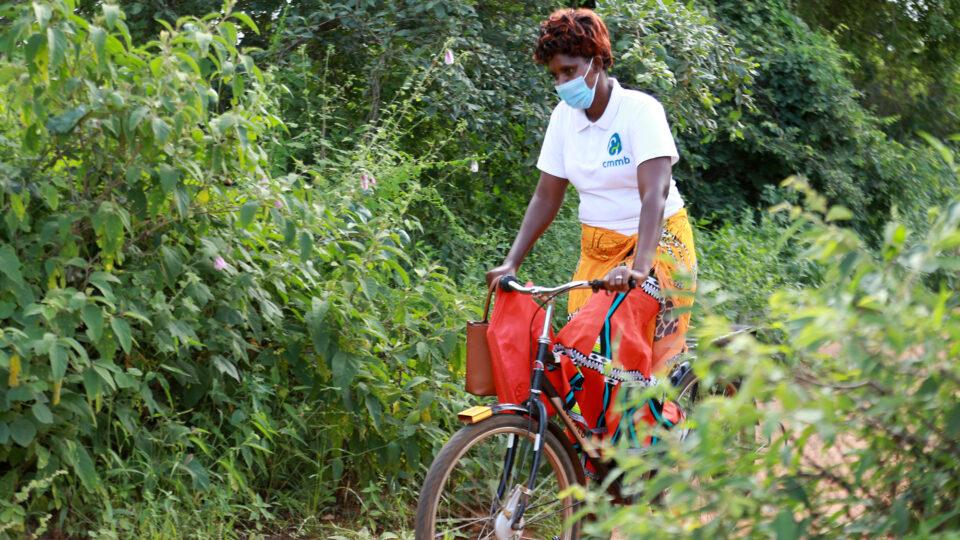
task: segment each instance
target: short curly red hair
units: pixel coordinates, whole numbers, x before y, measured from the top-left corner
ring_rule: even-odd
[[[609,69],[612,65],[612,55],[610,38],[606,25],[592,10],[585,8],[576,9],[560,9],[553,12],[548,19],[541,23],[535,48],[534,58],[540,65],[547,65],[556,54],[563,54],[588,58],[601,57],[604,69]]]

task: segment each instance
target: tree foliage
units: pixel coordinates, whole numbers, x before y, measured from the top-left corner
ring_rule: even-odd
[[[423,229],[406,211],[411,195],[380,200],[353,182],[334,182],[313,170],[299,169],[275,176],[270,167],[284,125],[276,116],[271,83],[249,55],[236,48],[238,32],[256,32],[252,20],[227,6],[219,14],[167,23],[154,41],[135,44],[118,6],[107,5],[91,20],[77,16],[68,2],[9,7],[0,43],[2,203],[0,231],[0,486],[0,534],[16,536],[43,531],[53,520],[72,534],[98,528],[100,534],[172,536],[188,526],[215,537],[233,533],[230,521],[202,522],[203,513],[228,516],[246,507],[251,528],[274,516],[273,506],[291,490],[311,495],[298,503],[303,514],[332,504],[347,493],[323,486],[365,486],[387,477],[394,482],[416,472],[440,434],[430,415],[458,401],[445,382],[458,368],[456,326],[464,305],[454,297],[445,271],[423,257],[412,237]],[[379,168],[381,185],[416,181],[416,172]],[[183,514],[162,512],[173,504]]]
[[[891,122],[885,130],[899,140],[910,139],[918,129],[944,137],[960,131],[958,91],[960,87],[960,2],[953,0],[926,2],[907,0],[888,1],[881,3],[862,1],[793,2],[790,7],[814,27],[819,27],[834,37],[838,45],[849,54],[852,81],[863,94],[861,100],[867,108]]]
[[[830,37],[814,32],[782,2],[730,2],[715,0],[711,10],[734,41],[758,62],[753,93],[757,111],[745,113],[742,139],[716,141],[705,144],[684,140],[684,147],[692,159],[681,163],[686,197],[692,200],[695,213],[723,215],[725,207],[735,214],[745,206],[757,207],[765,202],[767,190],[794,173],[804,174],[819,192],[853,210],[858,231],[872,239],[895,209],[924,212],[928,206],[948,201],[950,187],[956,183],[926,144],[900,144],[884,135],[882,122],[857,101],[858,92],[849,79],[843,52]]]
[[[789,185],[806,196],[803,205],[782,204],[778,209],[799,225],[798,238],[807,256],[826,271],[822,285],[802,289],[785,287],[770,296],[771,326],[782,331],[786,339],[779,345],[762,344],[748,334],[739,335],[723,348],[699,347],[694,365],[707,387],[719,378],[743,377],[737,394],[731,398],[709,397],[699,404],[688,421],[689,436],[681,441],[673,432],[657,434],[665,444],[660,453],[621,454],[625,477],[644,504],[666,490],[657,509],[638,521],[635,508],[617,508],[600,499],[589,509],[603,516],[592,532],[618,530],[625,536],[683,535],[695,538],[775,536],[779,538],[872,536],[953,538],[959,521],[955,501],[960,485],[957,459],[960,410],[955,398],[960,386],[960,374],[953,359],[960,350],[960,306],[955,292],[960,241],[960,201],[931,213],[924,230],[912,230],[897,221],[886,224],[880,251],[872,250],[852,229],[839,225],[850,213],[842,207],[832,207],[802,179],[792,178]],[[701,334],[707,341],[730,331],[725,318],[709,317],[701,321]],[[641,481],[652,467],[659,471],[652,481]],[[653,389],[650,395],[672,389]]]

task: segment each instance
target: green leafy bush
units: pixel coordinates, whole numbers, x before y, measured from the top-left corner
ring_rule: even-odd
[[[715,221],[737,219],[744,207],[755,207],[765,199],[766,190],[794,173],[806,176],[814,187],[833,202],[851,208],[858,232],[877,242],[884,223],[891,218],[925,213],[930,206],[942,206],[950,200],[949,188],[956,180],[938,165],[936,155],[913,137],[902,143],[889,139],[882,131],[888,121],[879,117],[858,102],[859,93],[850,81],[849,56],[829,37],[812,29],[792,11],[790,1],[736,2],[713,0],[703,3],[735,45],[754,58],[757,64],[751,88],[755,109],[745,111],[740,121],[742,138],[729,140],[718,138],[705,144],[700,139],[681,134],[681,160],[676,175],[695,216]]]
[[[960,521],[955,502],[960,485],[957,459],[960,375],[954,359],[960,350],[960,306],[955,291],[960,243],[960,201],[931,211],[927,228],[914,231],[895,221],[885,226],[883,246],[875,252],[852,230],[836,224],[850,212],[833,206],[797,178],[791,183],[807,197],[803,206],[781,205],[798,225],[803,254],[824,268],[823,281],[813,287],[780,289],[768,299],[773,327],[786,336],[783,345],[763,345],[747,334],[737,336],[725,348],[703,348],[694,367],[710,385],[720,377],[743,376],[739,392],[733,398],[704,398],[687,422],[691,433],[684,441],[665,433],[660,451],[625,457],[625,471],[643,501],[651,501],[666,488],[658,506],[640,520],[634,508],[615,508],[599,501],[594,509],[604,517],[594,530],[618,529],[628,536],[684,535],[695,538],[734,537],[952,537]],[[725,319],[715,316],[706,318],[698,328],[705,341],[729,331]],[[638,480],[651,466],[660,470],[652,481]]]
[[[118,6],[107,4],[92,21],[75,15],[71,1],[7,7],[0,45],[0,172],[0,240],[0,494],[0,534],[20,536],[55,527],[70,534],[92,532],[106,537],[198,535],[223,538],[245,528],[263,528],[283,515],[301,517],[324,512],[336,503],[360,506],[350,493],[385,484],[396,499],[408,496],[408,481],[437,443],[445,419],[460,399],[459,384],[447,384],[463,366],[456,336],[465,310],[444,270],[426,259],[415,238],[423,229],[408,211],[412,196],[399,189],[390,200],[360,187],[359,175],[334,180],[306,167],[284,175],[271,172],[271,158],[285,133],[275,111],[274,84],[236,44],[239,32],[257,32],[252,19],[226,5],[219,14],[182,18],[144,46],[133,42]],[[379,185],[416,187],[417,172],[409,163],[377,169]]]
[[[765,212],[756,216],[749,210],[739,221],[728,221],[717,228],[706,222],[698,228],[696,242],[698,257],[698,287],[701,291],[703,302],[695,304],[695,310],[700,311],[701,303],[708,306],[710,312],[723,316],[735,323],[766,326],[770,318],[768,306],[769,297],[776,291],[785,288],[799,288],[819,284],[822,280],[823,269],[799,253],[795,236],[798,232],[776,216]]]

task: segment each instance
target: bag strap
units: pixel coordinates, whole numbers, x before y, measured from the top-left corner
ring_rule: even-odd
[[[496,280],[494,281],[488,289],[488,293],[486,297],[484,308],[484,315],[482,323],[488,323],[489,321],[490,304],[493,293],[497,286]]]

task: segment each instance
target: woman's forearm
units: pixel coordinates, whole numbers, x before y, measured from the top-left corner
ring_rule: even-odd
[[[644,275],[649,273],[653,265],[657,246],[662,233],[664,205],[665,201],[660,197],[648,197],[648,200],[643,201],[638,228],[638,237],[636,249],[636,255],[634,259],[633,269]]]
[[[669,157],[661,157],[642,162],[637,169],[638,186],[642,206],[639,219],[638,230],[638,237],[633,266],[633,270],[645,275],[649,273],[653,265],[657,247],[662,233],[664,208],[669,191],[670,180],[672,165]]]

